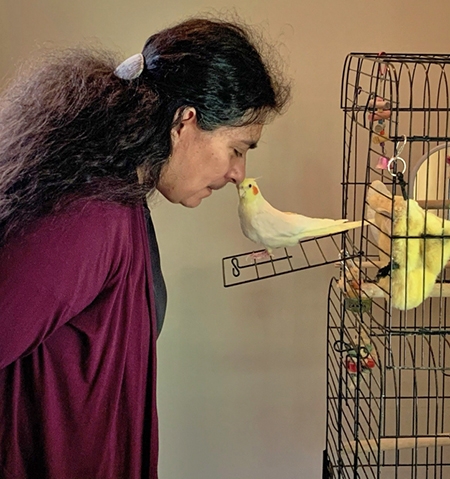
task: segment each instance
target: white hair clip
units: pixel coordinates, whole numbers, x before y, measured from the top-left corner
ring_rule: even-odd
[[[124,80],[132,80],[138,78],[141,74],[144,68],[144,57],[141,52],[130,57],[125,60],[115,69],[114,74],[118,77]]]

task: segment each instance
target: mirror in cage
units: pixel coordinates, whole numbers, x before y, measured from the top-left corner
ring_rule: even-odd
[[[414,198],[424,209],[448,220],[450,219],[450,145],[446,142],[433,146],[428,142],[426,146],[426,151],[419,159],[411,170],[411,190]]]

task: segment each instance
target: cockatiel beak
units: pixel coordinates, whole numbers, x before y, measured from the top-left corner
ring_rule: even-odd
[[[248,195],[256,196],[259,192],[259,190],[256,184],[253,184],[257,178],[252,179],[248,178],[245,178],[237,187],[239,196],[241,199]]]
[[[239,196],[241,199],[245,197],[247,192],[247,185],[245,179],[244,181],[237,185],[238,192]]]

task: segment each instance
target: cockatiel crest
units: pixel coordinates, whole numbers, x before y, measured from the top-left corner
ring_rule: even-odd
[[[268,254],[272,256],[272,251],[277,248],[295,246],[301,239],[346,231],[361,226],[361,221],[349,222],[345,219],[335,220],[330,219],[312,218],[298,214],[280,211],[271,206],[264,198],[254,178],[246,178],[237,186],[239,195],[239,204],[238,211],[243,234],[252,241],[264,246]]]

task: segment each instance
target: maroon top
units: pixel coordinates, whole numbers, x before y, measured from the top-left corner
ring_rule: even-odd
[[[127,207],[111,203],[82,200],[62,212],[40,220],[29,233],[0,250],[0,478],[5,479],[157,479],[158,440],[155,385],[156,381],[156,323],[148,242],[143,206]]]

